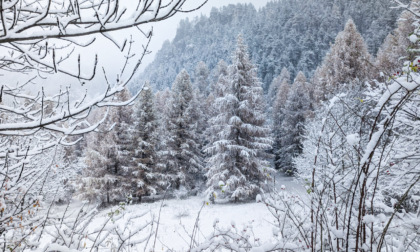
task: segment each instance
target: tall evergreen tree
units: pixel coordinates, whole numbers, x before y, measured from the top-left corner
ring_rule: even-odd
[[[170,106],[168,111],[165,144],[164,149],[160,153],[160,167],[166,175],[166,180],[171,183],[175,189],[179,189],[181,185],[190,189],[194,188],[203,170],[203,163],[201,151],[201,147],[199,142],[197,118],[200,114],[197,110],[195,99],[190,77],[186,71],[182,70],[178,75],[172,87],[171,93]]]
[[[108,110],[108,115],[105,122],[100,127],[98,132],[90,134],[87,138],[87,145],[84,158],[87,166],[81,179],[79,191],[81,198],[92,200],[108,204],[124,200],[126,196],[133,192],[133,183],[135,183],[135,178],[132,174],[133,164],[132,160],[133,154],[133,110],[131,106],[113,107]],[[126,101],[131,98],[128,90],[124,90],[117,95],[117,101]],[[94,121],[97,121],[104,116],[104,110],[100,109],[93,112]]]
[[[273,150],[275,157],[274,161],[276,169],[279,169],[282,156],[279,150],[281,149],[282,143],[283,138],[289,133],[281,127],[282,123],[285,118],[285,112],[286,114],[285,106],[289,96],[290,85],[288,80],[284,79],[278,89],[274,102],[272,110],[272,125],[274,140],[273,146]]]
[[[237,47],[232,60],[233,64],[229,68],[229,88],[220,98],[216,99],[219,114],[212,118],[215,135],[218,139],[206,150],[211,156],[208,161],[207,182],[207,193],[212,200],[218,193],[237,201],[241,198],[248,198],[253,197],[262,190],[271,170],[268,162],[264,159],[265,151],[271,148],[270,130],[265,124],[265,109],[263,99],[263,91],[254,66],[251,62],[246,47],[243,42],[242,36],[239,35]],[[219,78],[222,83],[224,78]]]
[[[345,26],[344,30],[338,34],[332,47],[314,76],[315,94],[317,100],[323,100],[332,94],[336,93],[343,84],[349,84],[357,79],[360,81],[365,81],[371,76],[370,67],[371,56],[368,52],[367,47],[362,37],[358,31],[352,19],[349,19]]]
[[[174,159],[172,154],[169,150],[169,147],[172,142],[172,137],[170,132],[168,132],[169,126],[169,118],[171,106],[171,100],[172,94],[171,89],[167,88],[162,91],[157,91],[155,98],[156,115],[159,123],[157,129],[157,133],[156,156],[157,160],[155,165],[158,172],[162,174],[163,178],[162,183],[158,186],[165,190],[171,185],[175,185],[175,181],[180,181],[177,177],[177,171],[171,169],[173,166],[173,161]]]
[[[132,174],[135,179],[134,195],[138,197],[141,202],[141,195],[157,194],[159,190],[163,183],[162,175],[158,171],[156,165],[157,159],[156,154],[157,146],[157,138],[158,120],[155,109],[155,104],[154,95],[149,83],[150,82],[146,82],[135,106],[135,119],[133,148],[134,150],[133,157],[134,155]]]
[[[287,68],[283,68],[280,74],[280,75],[273,79],[268,91],[268,98],[269,104],[268,102],[268,107],[271,108],[273,107],[277,96],[278,91],[281,85],[285,82],[288,84],[290,83],[290,74]]]
[[[310,107],[309,87],[306,78],[302,72],[299,72],[290,90],[284,107],[279,115],[282,118],[279,130],[282,131],[278,137],[277,142],[279,148],[276,151],[276,166],[288,173],[291,173],[295,170],[293,164],[293,158],[302,152],[302,136],[304,132],[304,123]]]

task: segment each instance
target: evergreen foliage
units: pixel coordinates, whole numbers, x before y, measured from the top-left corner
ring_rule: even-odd
[[[216,101],[219,113],[212,119],[214,132],[217,138],[210,147],[205,150],[211,155],[208,162],[207,181],[207,194],[212,200],[219,194],[237,201],[241,198],[252,198],[264,188],[265,181],[269,179],[271,169],[268,162],[264,158],[264,152],[271,148],[270,130],[265,124],[263,93],[261,83],[258,79],[255,67],[251,62],[245,45],[241,36],[239,36],[236,50],[232,60],[233,64],[229,68],[228,82],[223,75],[219,80],[219,84],[224,91]],[[223,88],[228,83],[229,87]]]
[[[139,90],[137,83],[144,83],[144,80],[150,80],[155,89],[162,90],[170,85],[182,68],[193,74],[199,61],[204,61],[210,69],[214,69],[221,58],[230,63],[229,53],[235,49],[235,36],[240,32],[244,34],[244,39],[249,46],[249,53],[254,63],[258,68],[258,75],[263,83],[263,88],[267,92],[273,79],[280,74],[283,68],[287,68],[293,80],[299,71],[303,71],[306,77],[311,77],[316,69],[322,62],[336,36],[344,28],[346,21],[352,18],[366,42],[368,50],[374,56],[387,35],[395,26],[395,22],[402,9],[392,9],[393,1],[385,0],[370,1],[360,0],[282,0],[270,2],[264,7],[257,11],[251,4],[242,4],[232,5],[212,10],[209,17],[202,16],[193,20],[186,19],[180,23],[176,36],[172,42],[167,41],[157,54],[155,59],[131,86],[131,90]],[[196,75],[191,77],[195,83]],[[219,76],[215,75],[214,83]]]
[[[277,117],[280,123],[279,128],[280,133],[277,137],[277,144],[279,148],[275,150],[276,159],[275,161],[276,167],[283,170],[288,173],[293,173],[295,169],[293,162],[293,158],[299,155],[302,151],[302,139],[304,131],[304,123],[310,109],[310,92],[309,85],[303,73],[299,72],[288,94],[279,94],[280,98],[287,95],[287,99],[282,110],[281,105],[277,105],[281,108]]]
[[[135,106],[134,116],[135,114],[133,149],[133,175],[136,179],[134,194],[134,196],[140,197],[143,195],[155,194],[161,191],[161,187],[163,183],[163,175],[159,173],[156,166],[157,160],[157,156],[156,152],[157,148],[158,132],[158,119],[155,108],[155,100],[154,95],[149,83],[146,82]]]
[[[133,128],[134,120],[132,106],[120,107],[121,106],[108,109],[108,118],[101,126],[98,132],[87,135],[87,147],[83,158],[87,166],[84,170],[79,185],[79,197],[86,199],[96,201],[108,204],[118,202],[124,199],[135,191],[138,183],[135,170],[133,166],[134,150]],[[116,96],[119,101],[127,101],[132,97],[126,88]],[[96,110],[93,116],[93,120],[103,116],[104,110]]]
[[[167,116],[167,122],[165,144],[160,155],[160,166],[168,182],[177,190],[182,186],[191,189],[195,188],[197,180],[203,171],[203,159],[201,149],[197,119],[201,114],[198,110],[195,94],[188,74],[184,69],[178,75],[172,87],[169,105],[170,105]]]

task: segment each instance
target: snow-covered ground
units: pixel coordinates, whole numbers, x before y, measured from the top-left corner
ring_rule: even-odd
[[[128,206],[125,211],[127,213],[142,212],[149,211],[157,218],[161,210],[155,251],[188,251],[191,240],[190,236],[193,231],[198,214],[204,203],[199,219],[199,225],[198,240],[201,241],[213,231],[213,224],[217,219],[219,222],[219,226],[226,227],[234,225],[238,228],[241,228],[252,223],[255,239],[260,239],[263,243],[272,236],[273,225],[272,227],[273,218],[264,203],[255,203],[257,202],[233,204],[235,203],[225,203],[207,204],[203,197],[198,196],[185,199],[175,199],[165,200],[161,208],[162,202],[146,203]],[[276,186],[280,191],[283,186],[289,191],[297,195],[304,196],[305,192],[304,188],[295,181],[293,177],[278,175],[276,177]],[[148,247],[145,251],[149,251],[153,247],[154,239],[154,235],[149,242]],[[105,219],[110,210],[106,208],[101,214]],[[144,244],[137,246],[136,251],[144,251]]]
[[[131,251],[188,251],[191,243],[191,237],[199,212],[198,226],[199,228],[195,239],[199,244],[214,231],[214,224],[217,220],[219,227],[225,228],[234,226],[236,230],[241,231],[252,226],[251,237],[263,243],[268,242],[273,235],[273,218],[264,203],[253,201],[246,203],[232,203],[228,202],[212,204],[208,202],[201,195],[184,199],[171,199],[150,203],[136,204],[125,206],[123,210],[117,206],[110,208],[102,209],[94,218],[87,229],[80,238],[76,238],[85,249],[91,247],[92,241],[98,239],[106,244],[105,251],[116,251],[120,243],[115,231],[124,238],[134,234],[125,244],[138,243],[135,241],[142,241],[137,245],[133,246]],[[279,190],[286,190],[299,197],[306,197],[305,188],[292,178],[278,173],[275,180],[275,188]],[[81,201],[74,201],[69,207],[65,206],[55,207],[51,214],[60,219],[65,211],[66,220],[69,221],[77,216],[82,205]],[[47,247],[53,240],[46,238],[40,242]],[[48,227],[48,233],[54,233],[57,227]],[[146,213],[141,218],[130,219],[141,214]],[[119,212],[110,219],[110,213],[115,213]],[[101,236],[96,239],[98,230]],[[155,240],[156,229],[158,225],[157,235]],[[153,219],[153,226],[149,225]],[[85,207],[84,212],[89,211]],[[140,227],[146,227],[142,231]]]

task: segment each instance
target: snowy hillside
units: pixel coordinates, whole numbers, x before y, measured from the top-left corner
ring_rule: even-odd
[[[344,25],[349,18],[353,18],[368,47],[369,52],[374,55],[387,35],[395,26],[395,22],[401,10],[389,8],[394,5],[390,0],[367,1],[352,1],[312,0],[308,1],[290,0],[272,1],[264,8],[257,10],[250,4],[229,5],[220,9],[213,9],[208,17],[203,16],[193,20],[185,20],[180,23],[175,40],[165,43],[157,54],[155,59],[130,85],[131,90],[137,90],[145,81],[149,81],[155,89],[160,90],[170,87],[175,77],[184,68],[190,73],[193,81],[196,77],[194,72],[198,62],[204,61],[210,70],[215,70],[220,59],[230,62],[231,53],[235,46],[235,38],[241,32],[249,48],[249,52],[254,63],[258,68],[258,75],[263,83],[263,87],[266,92],[272,81],[281,71],[285,66],[291,74],[292,81],[300,70],[308,77],[312,76],[315,70],[321,63],[337,33],[343,29]],[[217,75],[212,75],[213,81],[217,79]]]

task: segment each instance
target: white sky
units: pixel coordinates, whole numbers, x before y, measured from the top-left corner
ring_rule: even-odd
[[[176,31],[180,21],[188,17],[190,20],[198,16],[204,15],[209,16],[210,12],[213,7],[217,7],[217,8],[231,4],[244,3],[251,3],[255,6],[257,10],[265,5],[272,0],[209,0],[207,4],[197,11],[189,13],[178,13],[174,16],[167,20],[166,20],[153,24],[154,34],[151,44],[149,48],[152,52],[152,53],[146,56],[140,69],[141,72],[147,65],[152,62],[155,56],[156,52],[160,49],[162,45],[165,40],[173,40],[176,34]],[[195,7],[201,3],[201,0],[191,0],[187,3],[189,3],[191,7]]]
[[[53,93],[66,86],[74,86],[78,96],[84,95],[84,92],[95,94],[99,91],[106,89],[104,71],[111,84],[115,83],[117,79],[126,79],[133,68],[134,64],[139,57],[142,51],[141,45],[146,41],[141,34],[135,28],[113,32],[111,35],[115,41],[121,42],[131,35],[135,42],[133,45],[133,51],[136,55],[128,64],[123,76],[119,75],[124,65],[125,57],[128,51],[126,48],[122,53],[113,43],[101,36],[96,36],[97,40],[90,46],[85,48],[80,48],[61,66],[72,72],[77,73],[77,56],[81,54],[81,68],[83,73],[87,76],[91,74],[95,57],[94,54],[98,54],[98,66],[96,69],[95,79],[87,85],[81,86],[76,79],[62,74],[48,75],[48,79],[41,79],[27,88],[38,93],[40,85],[45,86],[48,93]],[[140,68],[135,76],[142,72],[147,65],[153,61],[155,55],[162,45],[165,40],[173,40],[180,21],[188,17],[190,20],[195,17],[203,15],[208,16],[212,8],[226,6],[230,4],[245,3],[252,3],[258,9],[262,7],[268,2],[273,0],[209,0],[208,3],[198,10],[190,13],[178,13],[174,16],[166,20],[155,23],[153,23],[154,36],[149,47],[150,54],[146,55]],[[8,73],[1,78],[6,82],[17,83],[25,81],[22,76],[11,73]],[[204,0],[188,0],[183,9],[187,10],[198,7]],[[141,27],[145,32],[149,31],[150,26],[145,26]],[[82,37],[77,39],[83,39]]]

